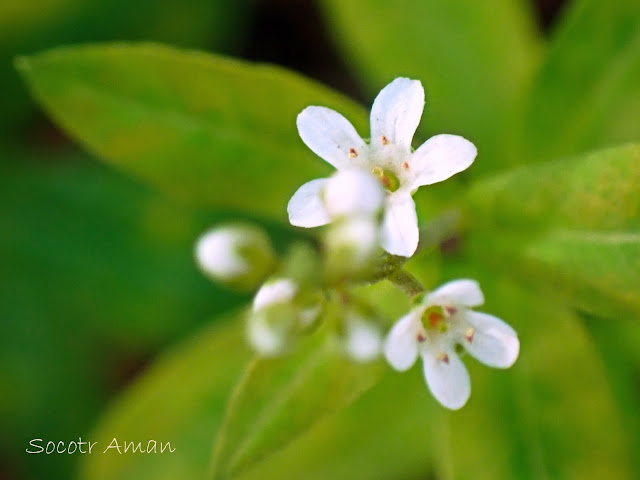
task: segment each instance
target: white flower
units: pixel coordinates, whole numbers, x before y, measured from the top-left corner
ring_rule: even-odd
[[[293,280],[286,278],[279,278],[267,282],[259,289],[254,298],[251,313],[248,320],[247,329],[247,335],[249,342],[258,353],[265,356],[271,356],[279,354],[286,350],[293,336],[299,331],[312,325],[320,312],[320,307],[317,303],[302,305],[298,303],[299,286]]]
[[[380,329],[373,323],[355,314],[351,313],[346,316],[345,323],[345,330],[344,347],[346,352],[353,360],[363,363],[372,361],[380,354],[382,346],[382,335]]]
[[[248,289],[253,289],[264,279],[274,265],[275,257],[271,244],[267,236],[258,228],[251,225],[240,224],[215,227],[205,232],[198,240],[195,247],[195,256],[197,264],[203,273],[215,280],[235,288]]]
[[[470,382],[467,370],[456,352],[457,345],[461,346],[480,362],[495,368],[509,368],[516,360],[519,353],[519,342],[516,332],[508,325],[496,317],[469,309],[484,304],[484,297],[476,281],[464,279],[450,282],[425,296],[421,303],[398,321],[389,332],[384,345],[384,355],[393,368],[400,371],[408,370],[416,361],[419,353],[422,357],[426,382],[433,395],[441,404],[450,409],[460,409],[467,401],[470,394]]]
[[[389,253],[410,257],[417,248],[419,234],[415,205],[411,196],[418,187],[440,182],[469,167],[478,153],[472,143],[459,136],[442,134],[432,137],[416,150],[412,152],[411,142],[420,120],[424,106],[424,91],[420,82],[406,78],[397,78],[383,89],[375,99],[371,112],[371,139],[368,143],[360,137],[351,123],[338,113],[325,107],[313,106],[307,108],[298,115],[297,124],[300,137],[312,151],[339,170],[358,168],[372,172],[386,188],[382,238],[382,245]],[[289,201],[288,211],[291,224],[307,228],[325,225],[332,220],[322,199],[328,179],[317,179],[304,184]]]

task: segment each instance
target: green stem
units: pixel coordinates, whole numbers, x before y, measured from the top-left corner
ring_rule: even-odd
[[[421,284],[413,275],[402,269],[398,269],[387,278],[395,285],[404,292],[411,298],[412,298],[421,293],[425,292],[425,288]]]

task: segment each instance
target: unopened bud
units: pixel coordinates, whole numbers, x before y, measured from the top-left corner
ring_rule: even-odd
[[[382,333],[380,329],[374,322],[351,313],[347,315],[345,322],[345,335],[344,344],[346,352],[351,358],[357,362],[368,362],[373,360],[381,353],[382,343]]]
[[[204,233],[197,242],[195,252],[197,263],[202,272],[214,280],[235,289],[244,290],[251,290],[257,287],[272,270],[275,262],[275,256],[269,239],[261,229],[250,225],[240,224],[217,227]]]
[[[309,295],[299,291],[299,285],[289,278],[280,278],[268,281],[260,288],[254,298],[252,311],[249,316],[247,328],[248,339],[253,348],[260,354],[264,356],[274,356],[285,352],[307,328],[313,324],[319,315],[320,307],[317,302],[310,302]]]
[[[348,217],[356,215],[375,215],[382,207],[384,199],[384,191],[375,176],[363,170],[353,169],[340,171],[330,178],[324,192],[324,200],[327,211],[331,217]]]
[[[358,216],[344,219],[331,225],[325,236],[327,252],[327,274],[331,277],[358,277],[369,272],[373,267],[373,261],[380,251],[379,244],[379,228],[377,220],[373,217],[367,216]]]

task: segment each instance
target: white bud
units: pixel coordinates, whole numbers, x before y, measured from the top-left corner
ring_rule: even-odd
[[[384,196],[383,188],[375,176],[363,170],[357,169],[351,169],[338,172],[330,178],[324,192],[324,201],[326,209],[331,217],[341,217],[359,215],[375,215],[382,207]]]
[[[296,294],[298,290],[296,283],[289,279],[277,279],[265,283],[258,291],[253,302],[253,311],[258,312],[276,304],[291,302]]]
[[[258,313],[254,313],[249,319],[247,327],[247,335],[249,343],[258,354],[265,356],[271,356],[279,354],[285,350],[287,343],[287,336],[284,330],[268,323],[268,315]]]
[[[206,232],[198,239],[195,249],[195,255],[198,266],[206,275],[219,282],[238,289],[249,290],[254,288],[266,277],[273,267],[275,257],[270,241],[263,231],[256,227],[242,224],[244,225],[231,225],[214,228]]]
[[[268,281],[259,290],[254,298],[252,311],[249,315],[247,327],[247,338],[256,352],[264,356],[273,356],[283,353],[295,343],[301,332],[310,327],[317,318],[321,309],[317,301],[312,302],[301,292],[297,283],[287,278],[280,278]]]
[[[327,236],[327,241],[331,250],[348,250],[350,255],[354,256],[353,260],[357,263],[367,260],[376,250],[378,246],[378,224],[372,217],[360,216],[358,217],[349,218],[332,226]]]
[[[354,360],[358,362],[366,362],[374,360],[380,354],[382,346],[382,334],[379,328],[374,323],[354,314],[347,315],[345,326],[345,338],[344,343],[347,354]]]

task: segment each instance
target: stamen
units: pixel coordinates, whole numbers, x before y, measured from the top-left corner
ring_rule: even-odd
[[[390,143],[388,139],[385,135],[382,135],[380,140],[382,145],[386,145]]]
[[[437,361],[443,362],[448,365],[450,360],[448,354],[444,352],[440,352],[436,357]]]
[[[349,155],[348,153],[349,158],[355,158],[358,156],[358,152],[357,149],[352,147],[352,148],[349,149]]]
[[[426,338],[423,334],[419,332],[416,337],[417,341],[421,343],[425,341],[426,339]]]
[[[409,169],[409,165],[407,161],[404,161],[401,165],[404,170],[408,170]]]
[[[475,331],[474,328],[470,328],[466,331],[465,336],[466,340],[470,343],[472,343],[474,336]]]

